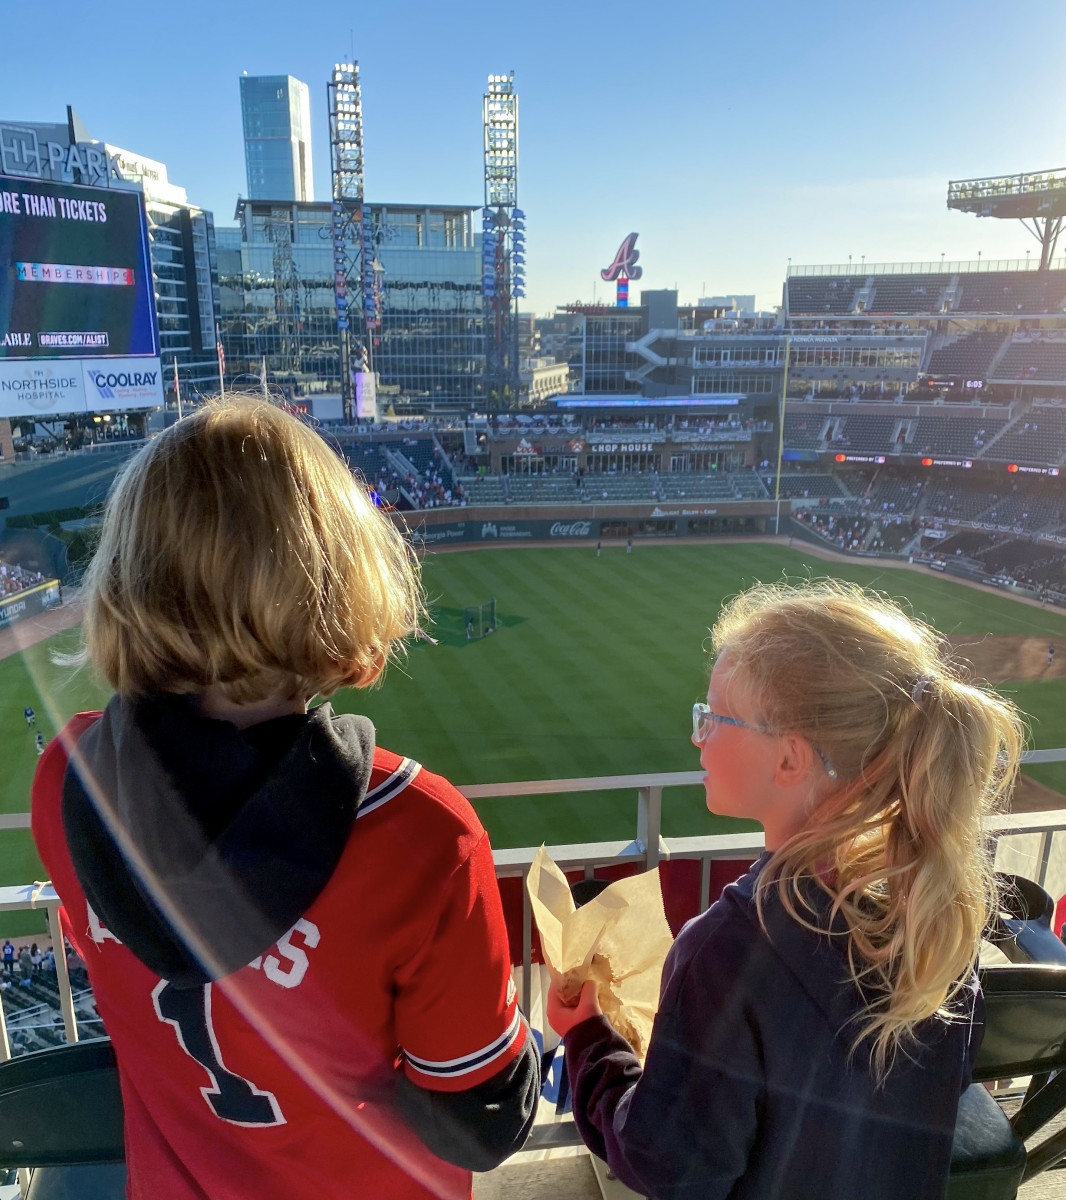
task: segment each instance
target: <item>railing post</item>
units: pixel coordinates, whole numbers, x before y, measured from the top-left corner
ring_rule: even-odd
[[[66,955],[65,943],[57,905],[49,904],[47,910],[49,927],[56,967],[58,991],[67,1044],[73,1044],[79,1040]]]
[[[1052,847],[1052,842],[1054,834],[1052,830],[1046,830],[1041,834],[1040,849],[1040,859],[1037,882],[1041,887],[1045,885]]]
[[[4,1013],[2,1004],[0,1004],[0,1061],[8,1061],[11,1057],[11,1052],[6,1023],[6,1018]]]
[[[659,784],[638,788],[637,840],[643,848],[645,855],[645,870],[652,870],[658,866],[660,855],[662,788]]]
[[[527,1020],[531,1020],[532,962],[532,909],[528,883],[528,870],[523,877],[522,896],[522,1007]]]

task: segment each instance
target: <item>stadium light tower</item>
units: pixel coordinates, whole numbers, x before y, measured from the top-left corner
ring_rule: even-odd
[[[1048,270],[1054,256],[1066,209],[1066,168],[1051,171],[956,181],[950,181],[948,187],[947,208],[972,213],[978,216],[1020,220],[1042,246],[1038,270]]]
[[[361,93],[358,62],[336,63],[327,86],[331,151],[332,195],[332,233],[335,290],[343,411],[346,422],[352,420],[356,371],[370,368],[372,331],[379,326],[380,287],[373,269],[373,222],[364,201],[364,168]]]
[[[518,396],[518,341],[517,300],[525,295],[525,215],[518,207],[518,104],[513,71],[506,75],[490,75],[483,99],[484,157],[484,199],[482,241],[482,287],[487,325],[486,370],[488,395],[499,408]]]

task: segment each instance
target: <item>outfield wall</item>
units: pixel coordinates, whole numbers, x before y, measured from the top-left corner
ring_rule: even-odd
[[[416,545],[429,548],[442,545],[536,541],[564,543],[579,540],[638,539],[772,534],[775,530],[776,505],[772,502],[698,502],[686,507],[671,503],[648,505],[510,506],[429,509],[399,514]]]
[[[19,621],[39,614],[47,609],[57,607],[61,602],[60,585],[58,579],[51,579],[6,598],[0,604],[0,630]]]

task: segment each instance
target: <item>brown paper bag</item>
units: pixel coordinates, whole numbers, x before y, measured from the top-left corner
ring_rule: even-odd
[[[644,1061],[658,1004],[662,966],[673,939],[665,916],[658,870],[651,871],[610,884],[599,896],[576,909],[566,878],[542,845],[526,878],[534,916],[540,933],[545,962],[564,999],[575,998],[586,980],[595,979],[600,1007],[617,1031],[629,1041],[640,1060]]]

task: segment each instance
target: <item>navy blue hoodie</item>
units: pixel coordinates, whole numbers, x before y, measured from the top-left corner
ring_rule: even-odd
[[[783,909],[772,890],[764,903],[766,930],[759,923],[752,892],[766,854],[705,913],[685,926],[666,960],[658,1013],[644,1071],[628,1045],[602,1017],[582,1022],[565,1039],[575,1118],[585,1143],[635,1192],[663,1200],[940,1200],[944,1194],[959,1096],[968,1083],[981,1032],[981,1001],[976,979],[958,1003],[958,1019],[925,1021],[913,1046],[898,1055],[882,1087],[875,1082],[864,1046],[851,1053],[862,996],[847,975],[843,920],[830,927],[826,897],[812,899],[830,936],[804,928]]]

